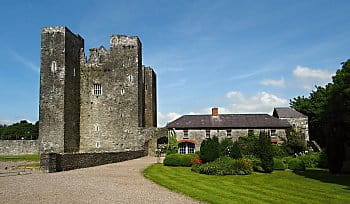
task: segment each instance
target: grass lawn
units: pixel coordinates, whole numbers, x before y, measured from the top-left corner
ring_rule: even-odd
[[[34,154],[30,155],[0,155],[0,161],[40,161],[40,155],[38,154]]]
[[[174,191],[182,193],[192,197],[195,199],[211,203],[305,203],[350,203],[350,175],[333,176],[323,169],[309,169],[305,172],[279,171],[275,171],[271,174],[255,173],[244,176],[214,176],[199,174],[191,171],[189,167],[168,167],[161,164],[154,164],[144,170],[144,176],[153,181]]]

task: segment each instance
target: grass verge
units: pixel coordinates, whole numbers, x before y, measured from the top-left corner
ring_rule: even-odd
[[[212,176],[200,174],[191,171],[189,167],[170,167],[159,164],[154,164],[145,169],[143,173],[145,177],[169,189],[189,196],[195,199],[211,203],[350,203],[350,175],[342,175],[338,176],[332,175],[327,171],[322,169],[308,169],[307,171],[295,173],[291,171],[275,171],[270,174],[254,173],[250,175],[242,176],[237,175],[231,176]]]
[[[40,161],[40,155],[38,154],[33,154],[29,155],[0,155],[0,161]]]

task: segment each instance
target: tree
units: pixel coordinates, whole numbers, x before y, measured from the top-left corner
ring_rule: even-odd
[[[8,126],[3,126],[1,133],[1,139],[6,140],[18,140],[22,139],[29,140],[33,139],[34,140],[38,138],[38,122],[34,125],[24,120],[23,120],[19,122]]]
[[[342,64],[342,69],[337,70],[336,74],[332,79],[332,83],[330,83],[324,87],[316,87],[316,90],[312,91],[308,98],[302,97],[298,97],[291,100],[290,105],[297,110],[305,114],[309,117],[309,126],[310,138],[316,140],[322,147],[326,147],[329,168],[332,173],[337,173],[341,170],[346,154],[345,145],[350,146],[350,140],[349,136],[350,128],[350,60],[348,60]]]
[[[170,134],[168,138],[168,143],[166,151],[166,154],[170,154],[177,153],[178,151],[178,143],[176,135],[176,133],[172,131],[170,131]]]
[[[240,148],[240,147],[237,142],[233,142],[231,139],[227,138],[226,138],[220,142],[220,156],[228,156],[234,159],[237,159],[242,158],[242,154]]]
[[[261,165],[265,173],[271,173],[273,170],[274,163],[273,158],[273,152],[271,140],[270,136],[264,131],[261,131],[259,135],[259,156],[261,161]]]
[[[349,134],[350,128],[350,59],[346,62],[342,63],[342,68],[336,72],[336,74],[333,78],[333,83],[328,85],[329,93],[328,107],[327,116],[328,137],[327,138],[327,153],[329,166],[331,173],[336,173],[340,172],[345,158],[345,145],[350,145],[350,138]]]
[[[307,148],[305,140],[302,139],[295,128],[289,128],[291,129],[287,129],[286,132],[287,140],[284,142],[282,146],[285,151],[290,155],[301,152],[306,150]]]
[[[201,158],[203,162],[210,162],[216,160],[220,155],[220,148],[217,136],[212,138],[210,138],[203,140],[202,144],[201,142],[200,153],[200,158]]]

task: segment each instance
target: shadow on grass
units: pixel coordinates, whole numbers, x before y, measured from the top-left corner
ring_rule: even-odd
[[[346,190],[350,190],[350,175],[335,175],[331,174],[328,170],[322,169],[308,169],[304,171],[298,171],[294,172],[295,174],[306,177],[307,178],[314,179],[327,183],[332,183],[342,185],[347,187],[343,188]]]

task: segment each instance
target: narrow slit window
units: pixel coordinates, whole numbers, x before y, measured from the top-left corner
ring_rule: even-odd
[[[124,95],[125,94],[125,90],[123,89],[121,89],[121,95]]]
[[[93,94],[99,96],[97,95],[102,95],[102,88],[101,84],[94,84],[93,87]]]

